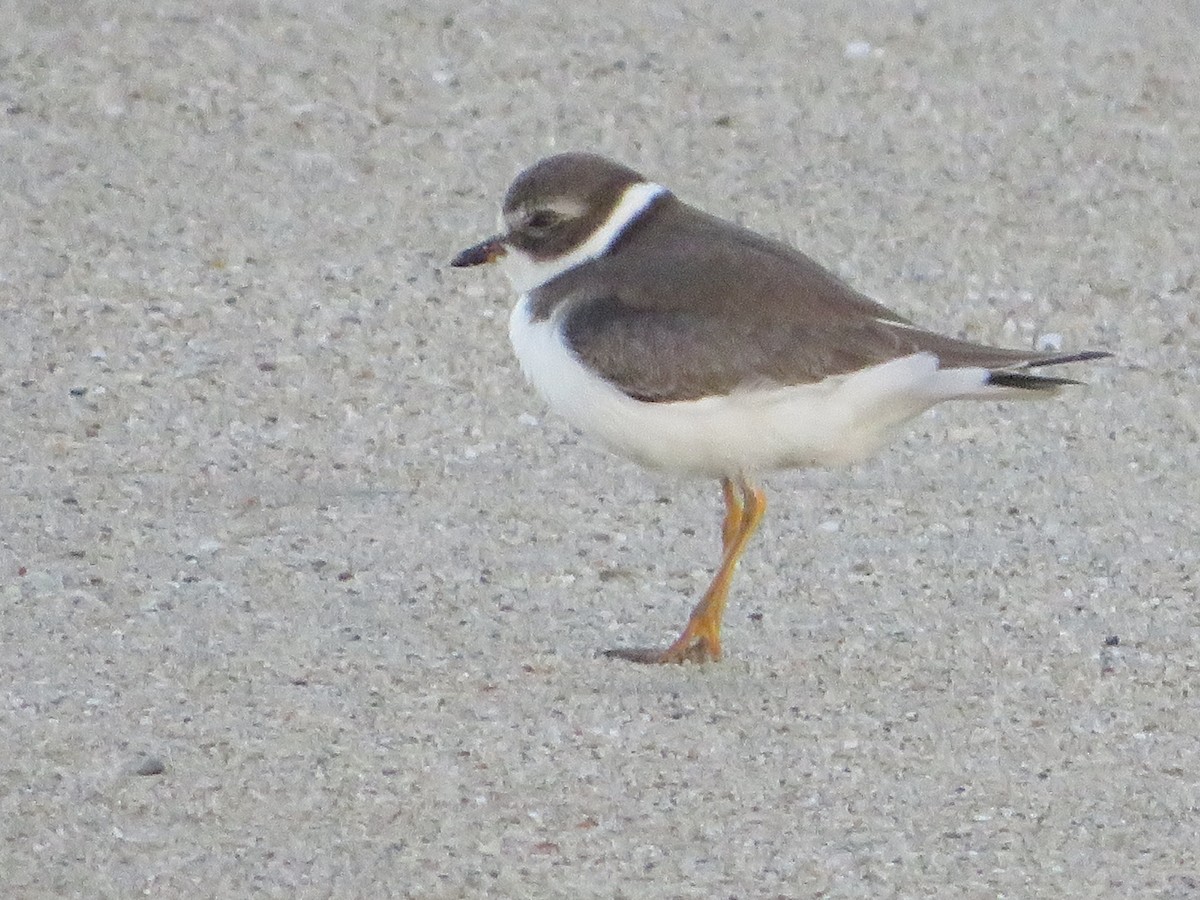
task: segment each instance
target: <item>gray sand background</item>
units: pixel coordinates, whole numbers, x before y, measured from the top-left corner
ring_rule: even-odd
[[[105,2],[5,2],[0,13],[0,870],[4,897],[1200,897],[1200,512],[1200,200],[1200,5],[1193,2],[557,3],[259,3]],[[672,638],[717,561],[719,488],[644,472],[573,435],[523,384],[506,340],[509,290],[500,273],[448,270],[447,258],[494,229],[496,202],[514,173],[543,154],[592,148],[633,164],[695,203],[797,244],[882,301],[947,332],[1024,347],[1058,333],[1066,347],[1113,348],[1118,360],[1076,370],[1089,384],[1047,404],[950,406],[919,420],[877,460],[849,472],[786,473],[768,479],[771,509],[735,583],[723,665],[644,669],[596,657],[596,650]]]

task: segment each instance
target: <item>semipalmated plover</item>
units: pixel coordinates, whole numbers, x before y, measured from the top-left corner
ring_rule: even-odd
[[[510,338],[525,375],[553,409],[588,436],[648,467],[720,479],[724,495],[723,556],[715,576],[677,640],[664,650],[609,652],[645,663],[720,659],[722,618],[733,573],[767,506],[757,479],[770,470],[852,463],[877,451],[898,426],[940,401],[1044,396],[1073,380],[1034,374],[1031,369],[1108,356],[1105,352],[1052,353],[985,346],[929,332],[851,288],[802,252],[694,208],[633,170],[596,154],[566,153],[542,160],[517,176],[502,202],[502,233],[463,251],[450,264],[463,267],[498,261],[520,295],[510,318]]]

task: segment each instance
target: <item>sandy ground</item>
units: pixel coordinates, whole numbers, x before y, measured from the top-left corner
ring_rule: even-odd
[[[1197,297],[1200,292],[1200,5],[990,2],[538,4],[227,2],[200,16],[191,2],[4,3],[0,17],[0,868],[5,897],[1200,897],[1200,540],[1200,378]],[[496,202],[514,172],[550,151],[595,149],[633,164],[695,203],[796,243],[881,300],[953,333],[1020,346],[1058,334],[1066,347],[1109,347],[1119,358],[1076,371],[1089,384],[1047,404],[950,406],[920,419],[880,458],[851,472],[786,473],[768,480],[772,508],[736,582],[722,665],[653,669],[601,659],[594,651],[671,638],[717,560],[718,486],[646,473],[593,447],[545,412],[520,378],[505,337],[510,295],[499,273],[447,269],[450,255],[494,229]]]

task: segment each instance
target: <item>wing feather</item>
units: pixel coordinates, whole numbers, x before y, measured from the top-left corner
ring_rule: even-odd
[[[799,251],[691,208],[668,196],[623,235],[614,252],[569,271],[536,291],[532,300],[535,319],[558,315],[568,344],[584,363],[632,397],[649,401],[676,401],[731,393],[755,384],[804,385],[919,352],[934,353],[943,368],[979,367],[1002,370],[1090,358],[1089,354],[1066,357],[973,344],[927,331],[856,291]]]

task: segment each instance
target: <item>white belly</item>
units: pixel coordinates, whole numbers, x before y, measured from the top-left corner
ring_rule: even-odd
[[[932,354],[911,355],[847,376],[840,376],[809,385],[786,387],[759,387],[721,396],[681,402],[645,402],[633,399],[586,368],[564,343],[557,316],[537,323],[531,320],[527,297],[522,294],[510,317],[510,338],[524,373],[551,408],[580,430],[615,451],[649,467],[713,477],[751,475],[776,469],[846,464],[867,457],[885,443],[895,426],[942,400],[954,397],[996,395],[984,386],[986,372],[981,369],[940,370]]]

